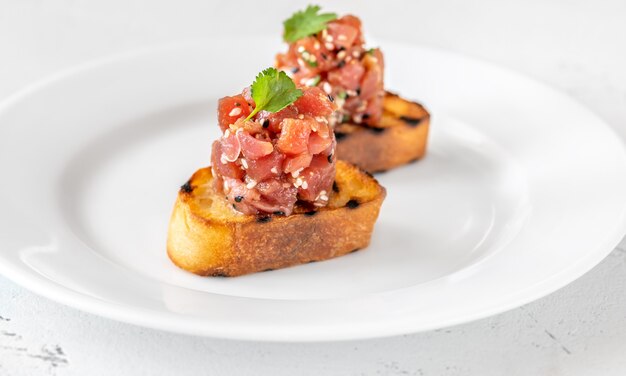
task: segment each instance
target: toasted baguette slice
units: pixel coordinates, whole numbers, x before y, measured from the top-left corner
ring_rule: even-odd
[[[372,176],[345,162],[337,161],[337,171],[333,191],[329,196],[329,206],[315,210],[297,205],[293,214],[287,217],[279,215],[256,216],[244,215],[234,211],[230,203],[215,191],[211,168],[199,169],[180,190],[169,225],[167,251],[171,260],[181,268],[196,274],[206,276],[236,276],[261,271],[276,269],[340,256],[365,247],[369,244],[374,225],[386,192]]]
[[[374,126],[366,126],[349,123],[339,124],[335,130],[337,142],[337,158],[350,162],[371,173],[385,171],[416,160],[425,155],[430,119],[430,115],[424,107],[417,103],[408,101],[394,94],[387,92],[383,102],[383,112],[381,122]]]

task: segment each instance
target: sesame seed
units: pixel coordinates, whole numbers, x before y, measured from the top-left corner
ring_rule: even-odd
[[[225,155],[223,153],[220,157],[220,162],[223,164],[227,164],[228,162]]]
[[[254,188],[257,184],[258,183],[254,180],[250,179],[250,180],[246,186],[249,190],[250,189]]]
[[[340,60],[345,58],[346,56],[346,51],[341,51],[337,54],[337,58],[340,59]]]
[[[224,133],[224,138],[228,138],[230,134],[230,129],[226,129],[226,131]]]
[[[316,41],[314,44],[314,49],[319,50],[320,48],[320,43]]]
[[[320,190],[320,195],[327,195],[327,191],[323,190],[321,192]]]
[[[327,195],[320,195],[320,200],[324,201],[328,201],[328,199],[329,199]]]
[[[332,43],[334,40],[333,36],[329,35],[328,34],[325,38],[326,41],[330,43]]]
[[[240,202],[244,199],[244,197],[240,195],[234,197],[235,201],[239,203]]]
[[[332,87],[329,83],[325,81],[322,86],[322,87],[325,92],[325,93],[330,95],[332,92]]]
[[[304,115],[303,114],[299,114],[301,115],[298,115],[298,119],[302,119],[300,120],[304,119]]]
[[[303,181],[302,184],[302,189],[307,189],[308,187],[308,183],[305,181]]]
[[[236,116],[240,115],[242,111],[240,107],[235,107],[230,111],[229,116],[233,117]]]
[[[272,167],[270,171],[275,174],[278,174],[278,171],[276,167]]]
[[[339,35],[338,35],[337,39],[341,41],[343,41],[347,40],[347,37],[345,35],[341,34]]]
[[[248,164],[245,158],[244,160],[242,157],[241,162],[241,163],[244,169],[247,169],[248,168]]]
[[[297,49],[298,52],[301,53],[305,51],[305,48],[303,46],[299,46]]]
[[[360,55],[359,51],[355,50],[352,52],[352,56],[355,58],[359,58],[360,56]]]
[[[334,49],[334,45],[331,43],[325,43],[325,48],[329,50],[333,50]]]

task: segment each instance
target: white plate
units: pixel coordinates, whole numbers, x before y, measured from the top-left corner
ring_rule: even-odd
[[[217,136],[215,109],[217,98],[237,92],[273,61],[273,52],[282,49],[276,38],[259,40],[223,38],[202,44],[179,45],[125,55],[77,68],[33,86],[12,98],[0,108],[0,250],[0,272],[44,296],[93,313],[141,325],[185,333],[243,339],[307,341],[366,338],[420,331],[460,323],[498,313],[548,294],[582,275],[610,252],[626,231],[626,153],[617,138],[600,119],[568,98],[543,85],[503,69],[449,53],[392,43],[382,43],[387,57],[388,87],[426,104],[434,115],[428,158],[378,177],[389,190],[369,249],[334,260],[235,278],[200,278],[173,267],[165,253],[166,227],[178,187],[198,168],[209,163],[210,141]]]

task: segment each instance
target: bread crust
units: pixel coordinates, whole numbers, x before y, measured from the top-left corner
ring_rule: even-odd
[[[167,255],[180,268],[202,276],[237,276],[255,272],[276,269],[316,261],[320,261],[340,256],[368,246],[379,211],[386,194],[385,189],[379,185],[372,176],[345,162],[337,161],[336,189],[330,195],[329,206],[314,211],[301,207],[288,217],[280,215],[255,216],[245,215],[235,212],[222,196],[213,191],[211,168],[199,169],[179,192],[170,221],[167,243]]]
[[[371,173],[382,172],[417,160],[425,156],[430,122],[430,115],[426,109],[418,103],[404,99],[395,94],[387,92],[383,102],[383,115],[379,124],[375,126],[366,126],[348,123],[338,125],[335,130],[337,141],[337,147],[336,154],[339,159],[350,162]]]

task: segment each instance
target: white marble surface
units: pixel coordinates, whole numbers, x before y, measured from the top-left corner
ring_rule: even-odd
[[[622,244],[591,272],[565,288],[537,302],[488,319],[443,330],[386,339],[322,344],[271,344],[210,339],[171,334],[115,322],[71,309],[37,296],[0,276],[0,375],[192,375],[322,375],[626,375],[626,240]],[[564,90],[605,118],[626,140],[626,3],[620,0],[468,1],[381,1],[373,2],[336,0],[327,6],[339,12],[352,11],[362,16],[371,35],[440,47],[489,60],[518,70]],[[0,0],[0,99],[29,83],[53,72],[90,59],[143,46],[185,39],[197,39],[226,30],[239,34],[250,32],[278,34],[287,10],[301,6],[306,1],[240,1],[232,2],[140,0],[123,1],[25,0]],[[251,20],[262,13],[264,30],[249,30],[247,20]]]

